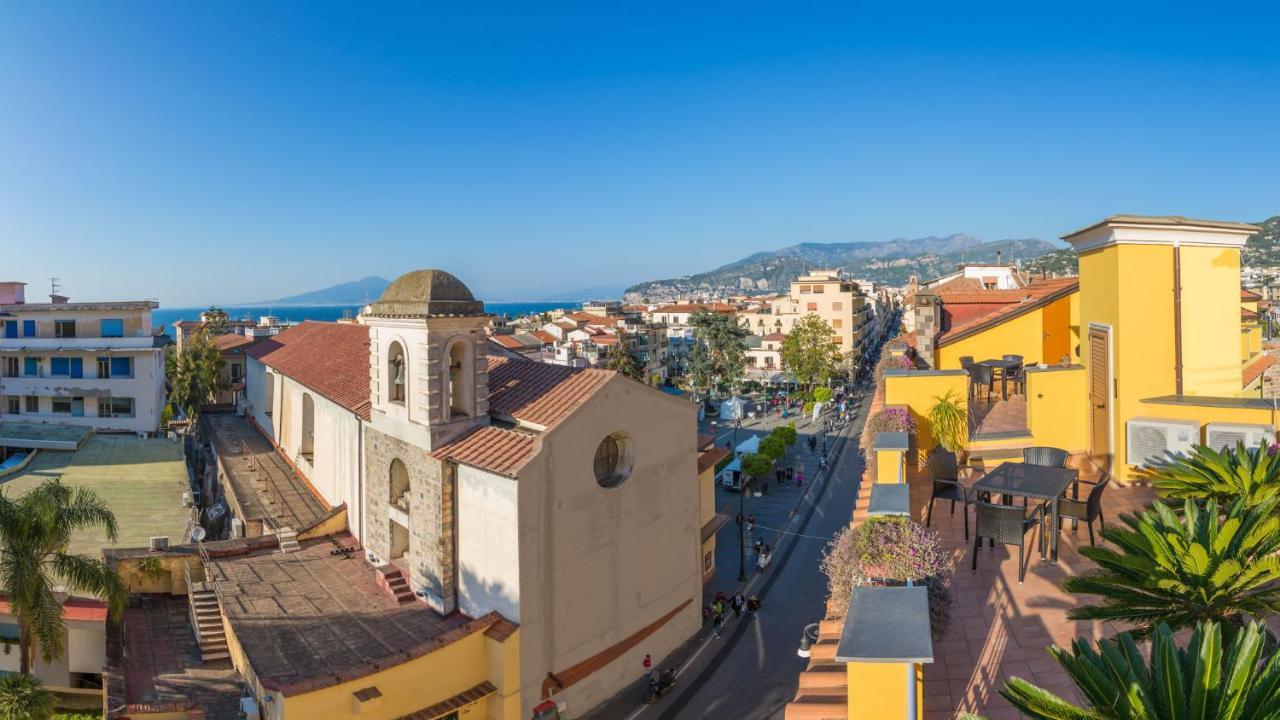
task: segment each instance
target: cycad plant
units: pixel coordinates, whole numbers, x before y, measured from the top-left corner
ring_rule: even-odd
[[[948,390],[944,395],[936,396],[934,405],[929,409],[927,418],[931,434],[935,441],[947,451],[958,452],[966,447],[968,440],[968,416],[967,409],[953,390]]]
[[[1081,548],[1081,552],[1100,567],[1062,581],[1065,591],[1099,596],[1101,602],[1071,610],[1070,618],[1121,622],[1131,625],[1136,637],[1146,637],[1158,624],[1167,624],[1176,630],[1205,621],[1219,621],[1238,627],[1250,618],[1260,619],[1280,610],[1280,561],[1280,518],[1276,515],[1277,501],[1269,501],[1251,508],[1239,499],[1222,514],[1216,501],[1210,500],[1201,505],[1187,499],[1180,514],[1160,503],[1137,515],[1121,515],[1123,527],[1108,526],[1101,533],[1114,547]]]
[[[1024,716],[1039,720],[1280,720],[1280,654],[1264,660],[1264,625],[1255,622],[1236,634],[1224,649],[1223,632],[1215,622],[1197,626],[1185,648],[1179,648],[1168,625],[1159,625],[1153,634],[1149,663],[1145,660],[1132,635],[1127,633],[1098,643],[1096,651],[1088,642],[1076,639],[1070,652],[1056,646],[1050,649],[1086,700],[1085,706],[1076,705],[1020,678],[1012,678],[1000,692]]]
[[[1235,448],[1219,451],[1200,445],[1189,454],[1170,457],[1147,471],[1145,475],[1154,487],[1171,499],[1213,499],[1218,501],[1221,507],[1225,507],[1241,498],[1250,506],[1280,497],[1280,454],[1270,454],[1266,445],[1250,448],[1238,443]]]
[[[10,673],[0,679],[0,720],[46,720],[52,716],[55,709],[55,698],[43,685],[41,681],[32,675],[24,673]]]

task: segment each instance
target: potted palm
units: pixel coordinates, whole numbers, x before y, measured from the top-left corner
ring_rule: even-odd
[[[953,391],[949,390],[943,395],[935,397],[935,402],[928,412],[927,419],[931,434],[935,442],[935,447],[939,447],[956,454],[962,465],[967,463],[968,421],[967,409]]]

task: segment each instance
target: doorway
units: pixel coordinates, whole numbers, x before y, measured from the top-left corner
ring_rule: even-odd
[[[1110,328],[1090,325],[1088,335],[1089,381],[1089,423],[1090,453],[1095,462],[1106,471],[1111,469],[1112,452],[1110,419],[1111,415],[1111,407]]]

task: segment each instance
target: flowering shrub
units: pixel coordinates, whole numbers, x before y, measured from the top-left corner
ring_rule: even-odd
[[[950,586],[953,563],[936,533],[905,517],[879,516],[870,518],[857,527],[846,528],[828,546],[822,560],[822,568],[828,579],[829,597],[837,617],[844,617],[853,587],[873,584],[896,584],[910,580],[928,587],[932,631],[935,638],[944,637],[950,624],[950,615],[953,599]]]
[[[916,430],[916,424],[908,409],[904,407],[887,407],[869,417],[864,426],[861,444],[863,450],[868,453],[872,450],[875,437],[879,432],[906,432],[913,435]]]

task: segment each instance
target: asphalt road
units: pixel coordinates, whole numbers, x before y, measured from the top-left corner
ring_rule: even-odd
[[[744,622],[704,648],[700,654],[710,656],[710,662],[695,662],[681,677],[674,695],[655,706],[635,712],[633,720],[782,720],[784,705],[794,697],[800,673],[808,662],[795,655],[804,626],[823,617],[825,609],[825,578],[818,565],[828,540],[849,524],[863,464],[856,444],[869,401],[865,400],[855,421],[846,426],[846,442],[823,493],[815,498],[812,515],[796,531],[795,542],[775,574],[766,580],[762,597],[763,608],[754,622]]]

